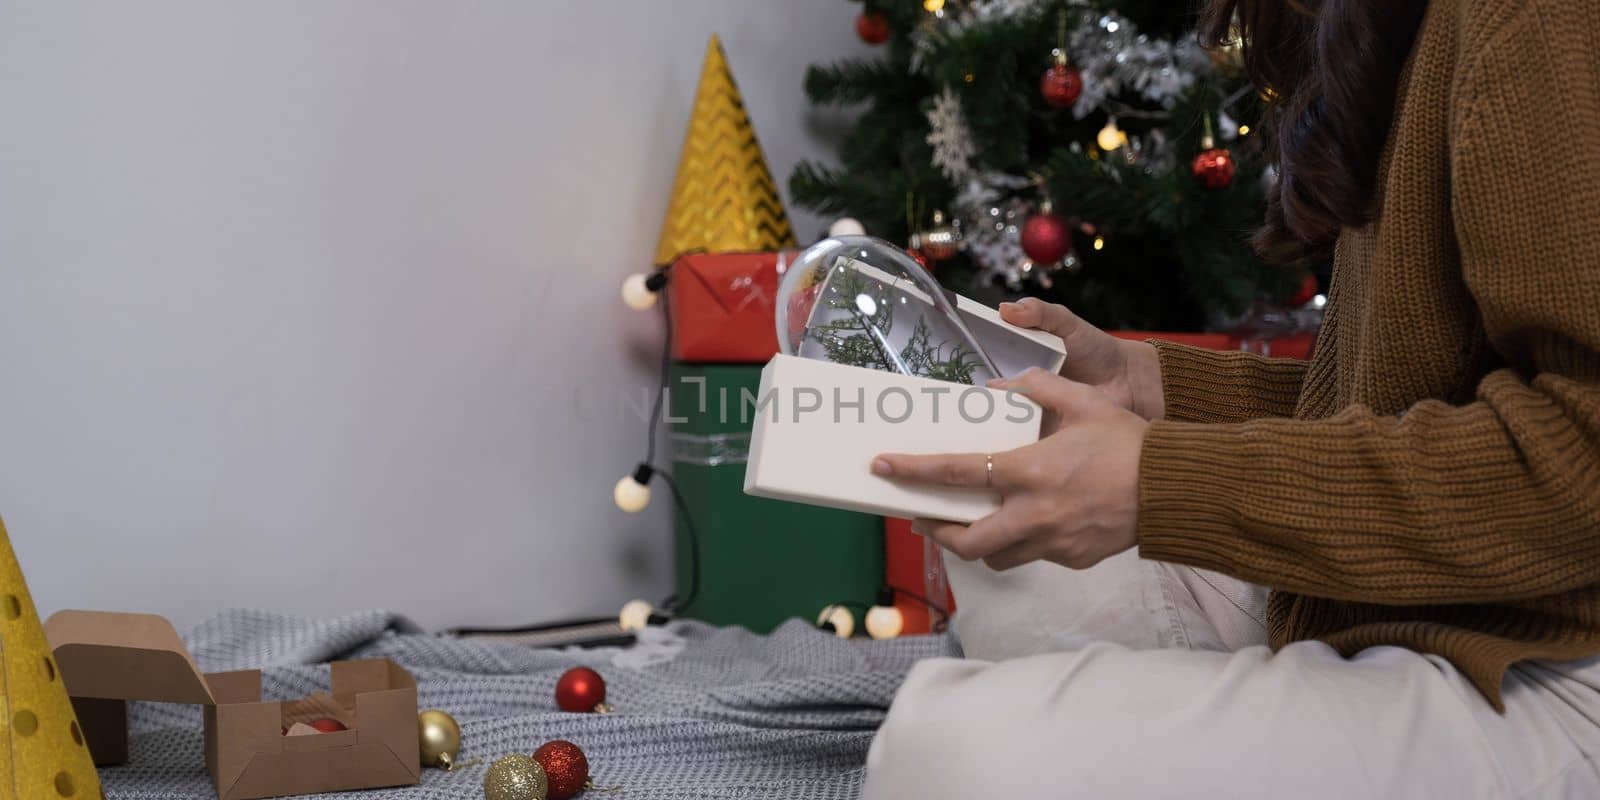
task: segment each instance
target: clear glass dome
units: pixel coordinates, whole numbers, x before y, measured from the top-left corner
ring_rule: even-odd
[[[1002,374],[957,308],[956,296],[941,287],[928,271],[900,248],[869,236],[844,236],[825,239],[805,250],[786,272],[777,293],[776,320],[780,349],[787,354],[891,372],[977,385]]]

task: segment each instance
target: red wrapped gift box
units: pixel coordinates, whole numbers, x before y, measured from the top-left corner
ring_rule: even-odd
[[[673,357],[679,361],[705,363],[765,363],[779,351],[775,330],[775,299],[779,280],[795,254],[791,252],[689,254],[677,260],[671,268],[668,292],[672,315]]]
[[[938,605],[947,615],[955,611],[955,602],[944,576],[942,563],[927,563],[924,538],[912,532],[909,520],[885,519],[885,584],[898,590],[894,604],[902,613],[904,621],[903,635],[929,633],[939,614],[930,610],[918,597]]]
[[[1135,331],[1109,331],[1116,338],[1139,341],[1150,339],[1158,339],[1191,346],[1217,350],[1249,350],[1274,357],[1287,358],[1309,359],[1315,342],[1316,334],[1310,332],[1296,333],[1268,339],[1264,338],[1247,339],[1236,334],[1220,333],[1174,333]]]

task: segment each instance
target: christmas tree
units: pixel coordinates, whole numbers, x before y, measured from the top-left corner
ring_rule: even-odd
[[[1244,79],[1237,44],[1213,52],[1202,48],[1191,28],[1196,20],[1165,2],[1062,0],[866,0],[855,27],[863,40],[882,46],[882,56],[811,67],[805,87],[814,104],[860,108],[860,116],[839,150],[839,164],[800,163],[789,180],[794,201],[818,212],[857,219],[872,235],[909,244],[948,287],[984,300],[1024,293],[1065,304],[1101,327],[1185,331],[1227,326],[1259,299],[1285,300],[1306,280],[1306,269],[1264,264],[1252,251],[1248,239],[1263,217],[1263,182],[1273,179],[1250,128],[1265,101]]]

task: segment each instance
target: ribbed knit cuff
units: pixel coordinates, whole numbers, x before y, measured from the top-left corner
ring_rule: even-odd
[[[1233,454],[1237,447],[1237,436],[1218,426],[1158,421],[1149,427],[1142,449],[1139,483],[1139,553],[1143,558],[1182,564],[1232,574],[1235,566],[1232,556],[1239,551],[1239,520],[1233,509],[1247,475]]]
[[[1298,401],[1307,362],[1293,359],[1273,359],[1238,351],[1215,351],[1151,339],[1157,351],[1162,377],[1166,419],[1193,422],[1238,422],[1261,417],[1284,417],[1292,415]]]

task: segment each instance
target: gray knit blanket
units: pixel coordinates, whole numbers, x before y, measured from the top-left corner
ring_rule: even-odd
[[[520,645],[427,636],[402,617],[378,611],[322,620],[304,620],[258,612],[227,612],[195,628],[184,637],[202,671],[262,668],[267,699],[292,699],[329,689],[326,660],[386,657],[406,667],[417,680],[421,708],[445,708],[463,727],[463,762],[482,755],[482,763],[449,773],[427,768],[420,786],[327,796],[376,800],[482,798],[482,776],[491,758],[513,752],[528,753],[549,739],[570,739],[586,751],[596,785],[621,787],[613,792],[588,792],[592,798],[853,798],[859,794],[868,745],[906,671],[919,659],[957,654],[952,637],[908,637],[891,641],[841,640],[794,620],[767,636],[684,621],[650,631],[638,648],[585,651],[534,650]],[[200,708],[136,702],[129,715],[133,736],[129,764],[100,772],[109,800],[215,798],[204,768]],[[608,682],[608,700],[618,711],[608,715],[561,713],[554,708],[554,685],[562,671],[579,664],[596,668]]]

